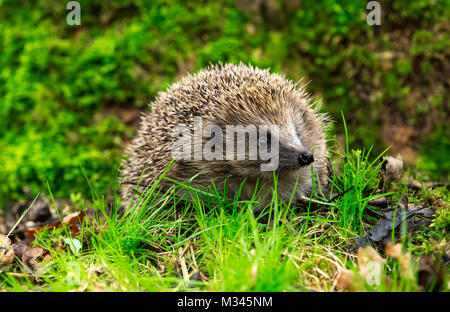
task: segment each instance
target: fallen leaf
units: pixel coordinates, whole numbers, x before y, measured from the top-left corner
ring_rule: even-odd
[[[339,289],[346,290],[354,291],[355,290],[354,286],[355,274],[353,271],[349,270],[345,270],[341,272],[340,272],[337,278],[337,282],[336,285]]]
[[[390,243],[389,242],[386,246],[385,251],[386,256],[391,258],[398,259],[399,259],[400,255],[401,255],[402,247],[401,243],[396,243],[398,244],[393,245]]]
[[[370,274],[375,273],[381,273],[381,267],[385,265],[386,260],[379,255],[375,249],[370,246],[366,246],[368,247],[358,249],[357,262],[359,267],[360,273],[364,278],[368,278]],[[378,272],[374,272],[375,269]]]
[[[40,247],[28,247],[25,251],[22,256],[22,260],[25,264],[31,260],[32,259],[36,259],[43,255],[44,254],[44,250]]]
[[[392,230],[394,229],[395,233],[398,233],[400,225],[404,222],[408,222],[408,228],[415,227],[414,222],[413,215],[420,215],[426,217],[430,217],[435,211],[425,206],[413,205],[408,205],[408,211],[402,211],[398,208],[397,211],[391,211],[384,213],[384,218],[379,220],[374,227],[369,230],[365,235],[359,238],[355,239],[356,243],[355,245],[351,247],[351,250],[371,244],[384,244],[390,239],[392,234]],[[394,221],[394,214],[395,216],[395,224]]]
[[[12,263],[15,257],[14,251],[11,249],[4,254],[5,255],[0,256],[1,261],[1,265],[4,266],[5,266]]]
[[[16,255],[19,259],[21,259],[24,253],[28,248],[28,246],[21,242],[17,242],[17,243],[12,244],[12,247]]]
[[[0,234],[0,264],[1,266],[5,266],[12,263],[14,259],[15,256],[14,251],[11,247],[11,240],[6,236],[2,234]]]
[[[21,233],[24,237],[23,242],[28,245],[33,241],[34,241],[36,232],[42,229],[47,228],[59,228],[63,224],[69,225],[70,229],[72,235],[75,235],[79,233],[81,229],[81,225],[83,220],[86,215],[84,211],[80,211],[71,214],[63,218],[62,221],[57,221],[50,224],[44,225],[36,228],[28,229],[24,229],[14,233]]]
[[[350,291],[361,291],[366,289],[367,285],[379,285],[382,283],[390,284],[390,279],[384,275],[383,270],[386,260],[378,254],[374,248],[369,246],[367,247],[358,249],[357,260],[359,271],[344,270],[337,275],[336,286],[340,289]]]
[[[32,272],[33,273],[37,271],[38,271],[39,267],[37,260],[38,259],[44,254],[44,250],[42,248],[38,247],[28,247],[25,251],[22,256],[22,260],[23,264],[29,268]]]
[[[81,225],[84,218],[86,214],[84,211],[80,211],[71,214],[63,218],[62,223],[70,225],[71,233],[74,235],[78,234],[81,229]]]
[[[5,249],[9,249],[9,248],[11,245],[11,241],[6,235],[0,234],[0,250]]]

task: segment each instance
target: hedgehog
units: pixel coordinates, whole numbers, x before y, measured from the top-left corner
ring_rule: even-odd
[[[270,72],[270,70],[240,63],[211,65],[193,75],[189,74],[164,91],[157,94],[156,98],[150,105],[151,113],[142,115],[137,135],[127,147],[121,171],[122,197],[128,207],[141,196],[144,189],[159,179],[158,187],[168,190],[174,182],[187,183],[193,188],[206,188],[212,185],[218,190],[226,189],[228,200],[248,200],[255,197],[255,189],[259,188],[258,197],[261,201],[276,188],[279,197],[287,201],[309,195],[314,184],[326,186],[328,157],[326,134],[329,119],[327,115],[319,112],[320,105],[312,100],[301,81],[295,83],[280,74]],[[244,133],[231,133],[226,131],[233,126]],[[257,148],[253,153],[250,145]],[[159,178],[164,173],[164,179]]]

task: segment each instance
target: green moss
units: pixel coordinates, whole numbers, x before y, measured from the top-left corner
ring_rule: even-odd
[[[382,26],[373,28],[365,22],[367,1],[300,1],[275,1],[276,7],[247,11],[234,0],[189,2],[180,0],[136,1],[79,1],[82,9],[81,26],[69,26],[64,22],[67,11],[62,1],[1,1],[0,6],[0,178],[0,205],[22,196],[22,186],[31,186],[34,191],[44,190],[48,180],[58,196],[67,197],[72,193],[88,194],[89,190],[80,172],[81,165],[97,188],[102,191],[111,188],[125,141],[131,138],[133,132],[120,119],[108,117],[104,110],[111,107],[144,109],[146,103],[184,73],[199,69],[212,62],[248,62],[280,72],[295,80],[305,77],[310,93],[323,98],[324,108],[338,123],[334,129],[342,134],[339,114],[343,111],[353,130],[348,137],[353,148],[375,145],[375,152],[384,150],[383,138],[379,136],[380,116],[387,107],[409,111],[408,96],[414,89],[412,85],[420,78],[420,90],[427,90],[427,97],[413,104],[442,109],[448,100],[445,89],[437,86],[441,65],[435,61],[445,58],[445,50],[449,43],[448,33],[440,31],[450,15],[445,1],[425,0],[412,2],[404,0],[381,1],[383,13]],[[441,136],[448,130],[441,125],[446,119],[438,119],[429,139],[425,135],[422,142],[434,142],[422,146],[423,159],[418,166],[439,177],[448,175],[448,142]],[[414,123],[417,127],[429,110],[422,110]],[[378,57],[387,51],[395,51],[393,59]],[[411,34],[402,34],[399,25],[406,25]],[[398,41],[399,34],[410,42]]]

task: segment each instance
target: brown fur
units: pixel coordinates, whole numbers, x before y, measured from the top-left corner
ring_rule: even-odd
[[[125,203],[129,203],[143,171],[146,167],[140,186],[146,186],[163,172],[172,160],[171,153],[172,146],[176,139],[170,135],[173,128],[180,123],[192,129],[194,116],[203,117],[203,128],[210,124],[221,125],[250,125],[273,124],[280,126],[280,162],[284,161],[283,155],[297,155],[301,148],[299,142],[314,154],[314,161],[311,165],[322,183],[326,181],[328,153],[324,131],[327,125],[327,118],[311,105],[311,99],[305,92],[304,87],[294,83],[280,75],[271,73],[267,70],[244,65],[222,64],[206,68],[194,75],[185,76],[180,82],[172,84],[167,91],[159,93],[151,106],[152,114],[144,114],[136,137],[128,147],[126,153],[128,159],[123,162],[122,178],[122,193]],[[193,180],[192,185],[209,185],[212,179],[218,189],[222,189],[225,178],[231,200],[242,183],[246,178],[240,199],[248,199],[252,196],[257,180],[266,192],[273,188],[273,173],[259,171],[259,161],[237,160],[190,161],[176,160],[166,176],[181,182],[188,180],[198,173],[203,172]],[[312,186],[310,165],[302,167],[290,167],[286,164],[286,169],[277,170],[279,195],[287,201],[291,196],[298,178],[296,196],[308,195]],[[163,179],[161,185],[165,188],[171,184]],[[290,156],[285,156],[287,163]]]

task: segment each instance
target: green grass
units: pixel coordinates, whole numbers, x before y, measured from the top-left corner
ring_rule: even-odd
[[[255,200],[228,202],[222,193],[213,187],[206,190],[198,190],[186,184],[178,183],[163,194],[158,187],[164,175],[147,187],[141,197],[123,214],[119,213],[120,202],[117,196],[111,208],[89,183],[97,213],[90,221],[85,222],[80,233],[73,238],[67,228],[46,229],[39,232],[34,244],[49,250],[52,257],[48,265],[35,280],[23,275],[17,276],[5,269],[0,272],[0,289],[15,291],[29,290],[60,291],[277,291],[335,291],[337,274],[346,269],[358,272],[356,256],[347,252],[351,239],[362,235],[369,227],[364,211],[368,200],[374,197],[374,190],[378,187],[381,162],[377,156],[374,161],[368,161],[368,154],[360,151],[349,151],[338,170],[334,170],[331,179],[333,187],[343,194],[337,198],[316,197],[303,210],[289,202],[282,202],[274,191],[270,205],[258,216],[254,215]],[[402,275],[397,260],[389,259],[382,272],[392,280],[372,286],[360,277],[357,283],[360,291],[418,291],[417,277],[407,278]],[[64,240],[68,238],[75,239],[81,243],[80,251],[72,250]],[[412,250],[413,237],[403,239],[404,248]],[[448,232],[440,229],[437,239],[442,245]],[[185,200],[176,194],[183,190],[188,191],[190,200]],[[313,205],[319,205],[321,209],[311,209]],[[320,190],[315,187],[315,193],[320,195]]]

